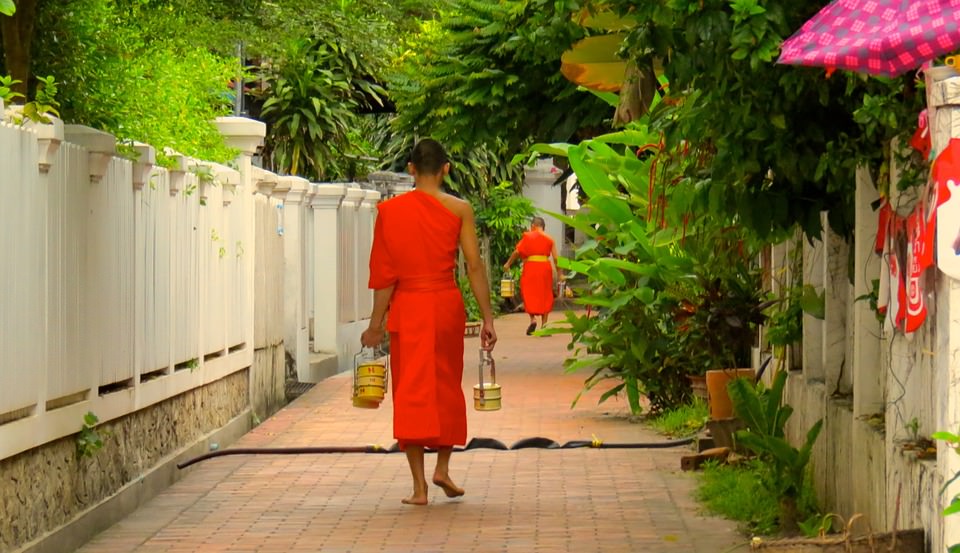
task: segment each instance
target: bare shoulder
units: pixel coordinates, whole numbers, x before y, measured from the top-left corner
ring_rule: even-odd
[[[464,218],[473,214],[471,204],[464,200],[449,194],[443,193],[440,198],[441,202],[454,213],[460,217]]]

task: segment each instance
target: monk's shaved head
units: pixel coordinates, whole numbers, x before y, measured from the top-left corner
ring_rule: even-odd
[[[427,138],[420,141],[416,144],[411,154],[410,160],[417,172],[426,175],[434,175],[439,174],[442,170],[444,165],[449,162],[447,155],[442,145],[435,140]]]
[[[531,223],[532,225],[541,229],[545,229],[545,221],[542,217],[536,216],[532,218]]]

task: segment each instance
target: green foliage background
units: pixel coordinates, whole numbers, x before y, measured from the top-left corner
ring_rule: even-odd
[[[430,135],[449,146],[455,154],[483,145],[510,157],[532,140],[567,141],[584,130],[600,126],[611,116],[601,100],[580,94],[560,73],[559,55],[585,32],[574,23],[564,2],[549,0],[456,0],[448,3],[437,20],[425,22],[420,33],[407,39],[390,75],[391,95],[398,109],[397,128],[425,136]]]
[[[229,114],[231,102],[227,83],[240,72],[236,62],[217,55],[189,39],[193,17],[174,10],[145,14],[146,3],[99,0],[75,0],[70,2],[42,4],[38,19],[34,65],[36,73],[54,75],[60,84],[61,115],[65,120],[107,130],[122,139],[146,142],[159,148],[170,147],[185,154],[218,161],[233,159],[211,121],[217,116]]]
[[[692,209],[698,212],[727,213],[758,236],[774,240],[785,237],[797,224],[812,238],[820,235],[820,211],[828,211],[831,226],[846,236],[852,231],[853,197],[856,167],[863,163],[879,174],[886,171],[885,153],[892,137],[912,133],[925,98],[914,90],[913,75],[897,79],[869,78],[861,74],[838,72],[827,79],[823,69],[776,65],[780,44],[820,8],[819,4],[784,0],[684,0],[638,3],[625,0],[612,0],[609,5],[639,22],[625,44],[632,56],[641,59],[652,57],[661,61],[673,102],[662,104],[654,119],[669,146],[689,140],[698,155],[709,156],[710,165],[690,176],[698,181]]]

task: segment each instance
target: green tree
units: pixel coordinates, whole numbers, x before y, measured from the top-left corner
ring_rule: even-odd
[[[518,151],[531,139],[550,142],[571,140],[582,134],[595,134],[612,113],[599,99],[581,94],[560,73],[559,55],[586,32],[572,20],[573,8],[552,0],[505,0],[498,2],[479,0],[458,0],[452,2],[439,20],[425,22],[420,33],[409,40],[389,79],[390,94],[398,109],[397,128],[408,133],[435,137],[457,153],[485,144],[510,155]]]
[[[157,13],[142,14],[143,6],[105,0],[75,0],[64,4],[48,3],[37,13],[39,50],[34,61],[39,73],[57,76],[62,118],[106,130],[125,140],[139,140],[161,148],[170,147],[185,154],[221,161],[233,159],[211,121],[217,116],[229,113],[231,102],[229,83],[237,75],[238,67],[236,60],[218,55],[206,48],[196,46],[179,33],[160,32],[165,28],[175,29],[189,25],[192,16],[162,9]]]
[[[350,153],[350,129],[358,124],[356,111],[372,102],[382,103],[383,89],[368,77],[373,71],[363,58],[337,44],[319,39],[301,39],[293,42],[283,57],[270,62],[264,71],[268,87],[265,93],[261,116],[269,125],[268,153],[275,171],[300,175],[316,180],[335,178],[343,174],[344,156]]]
[[[863,162],[879,170],[885,163],[883,154],[891,137],[915,129],[915,117],[922,107],[923,95],[914,93],[912,75],[899,79],[878,79],[841,71],[828,78],[822,69],[776,65],[781,43],[819,9],[819,5],[787,0],[686,0],[637,3],[629,0],[611,0],[607,5],[638,22],[625,43],[634,60],[658,59],[669,82],[669,101],[661,104],[652,124],[663,130],[668,148],[686,142],[694,155],[710,159],[704,169],[688,176],[696,180],[698,194],[693,206],[697,211],[730,214],[761,237],[782,236],[797,224],[810,236],[820,236],[820,212],[828,209],[831,226],[846,235],[852,228],[852,206],[856,167]]]

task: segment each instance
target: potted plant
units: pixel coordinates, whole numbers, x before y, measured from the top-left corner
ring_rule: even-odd
[[[705,229],[683,245],[692,260],[693,269],[688,279],[674,289],[679,299],[676,313],[678,346],[690,363],[690,374],[704,374],[711,419],[725,419],[734,416],[726,384],[733,378],[752,378],[755,372],[749,367],[751,350],[756,340],[758,326],[767,319],[763,311],[775,302],[763,299],[760,273],[753,250],[738,229],[732,228]]]

